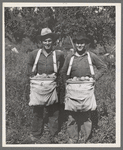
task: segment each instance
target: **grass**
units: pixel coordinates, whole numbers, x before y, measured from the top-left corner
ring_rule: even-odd
[[[27,75],[26,77],[27,65],[27,59],[28,55],[25,51],[30,47],[35,49],[36,46],[27,39],[24,40],[22,44],[17,44],[16,46],[19,52],[18,54],[16,53],[12,53],[8,47],[6,41],[5,54],[5,65],[6,63],[5,71],[6,99],[6,143],[9,144],[20,144],[21,142],[30,132],[32,116],[32,110],[29,106],[28,104],[29,100],[29,81]],[[98,129],[97,129],[93,132],[92,137],[89,141],[92,143],[114,143],[116,142],[115,137],[116,139],[115,130],[115,98],[115,69],[111,68],[96,84],[95,88],[95,92],[98,108],[98,115],[99,119],[98,124]],[[62,126],[61,131],[58,135],[58,140],[62,143],[67,143],[67,141],[68,137],[66,131],[66,121],[65,121]],[[41,141],[43,141],[40,143],[46,143],[48,135],[48,134],[47,124],[43,134]]]

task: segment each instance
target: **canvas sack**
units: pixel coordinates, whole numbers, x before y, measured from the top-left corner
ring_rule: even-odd
[[[67,83],[66,86],[65,103],[65,110],[76,111],[74,112],[81,111],[95,110],[97,106],[94,93],[94,83],[92,82],[84,82],[79,84],[75,84]],[[90,55],[87,51],[88,56],[88,60],[90,68],[91,74],[94,75],[94,71],[91,60]],[[75,58],[71,58],[70,65],[69,64],[67,75],[69,75],[72,67],[73,59]]]
[[[56,91],[56,82],[52,81],[50,82],[52,83],[47,83],[47,81],[42,81],[41,83],[41,81],[36,83],[36,81],[35,83],[33,79],[32,82],[30,84],[30,99],[29,106],[42,105],[48,106],[58,102],[57,92]]]

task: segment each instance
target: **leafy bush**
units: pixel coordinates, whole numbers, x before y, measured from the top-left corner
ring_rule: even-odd
[[[21,42],[23,38],[27,37],[31,39],[33,42],[37,42],[36,38],[38,33],[39,34],[41,33],[40,32],[43,27],[47,27],[51,28],[54,32],[59,32],[60,34],[61,39],[69,35],[73,36],[78,32],[85,31],[87,35],[91,38],[93,44],[93,40],[95,40],[99,43],[103,45],[105,48],[105,44],[111,44],[113,40],[114,42],[115,36],[115,6],[82,6],[84,7],[79,6],[77,7],[53,7],[55,8],[49,7],[22,7],[22,9],[21,9],[17,7],[5,7],[5,25],[6,37],[9,37],[13,42],[13,38],[14,38],[16,42]]]

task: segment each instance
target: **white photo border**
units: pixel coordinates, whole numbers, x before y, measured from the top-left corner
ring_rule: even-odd
[[[3,36],[2,42],[3,46],[2,47],[2,79],[3,77],[2,86],[2,95],[3,93],[2,102],[2,130],[3,128],[2,135],[2,146],[5,147],[77,147],[75,148],[84,147],[120,147],[121,145],[121,3],[66,3],[44,3],[46,2],[41,3],[17,2],[16,3],[12,2],[3,2],[2,9],[3,10],[2,14],[2,38]],[[116,143],[112,144],[100,144],[102,143],[96,144],[34,144],[23,144],[25,145],[19,144],[6,144],[6,118],[5,113],[6,103],[5,96],[6,98],[5,91],[5,38],[4,19],[4,7],[45,7],[47,6],[61,7],[72,6],[74,7],[79,6],[115,6],[116,8],[116,50]]]

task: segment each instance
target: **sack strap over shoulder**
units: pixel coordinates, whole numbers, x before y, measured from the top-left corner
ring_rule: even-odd
[[[53,61],[54,71],[56,74],[58,70],[56,60],[56,53],[57,52],[53,51]]]
[[[37,54],[34,64],[32,70],[32,72],[34,72],[36,68],[36,66],[38,62],[40,55],[42,51],[42,49],[40,49]],[[53,51],[53,61],[54,71],[56,74],[58,69],[57,68],[56,57],[56,53],[57,52]]]
[[[36,68],[37,63],[39,59],[42,49],[40,49],[37,54],[34,64],[32,70],[32,72],[34,72]]]
[[[91,75],[92,75],[96,74],[94,73],[94,69],[92,63],[91,56],[90,58],[90,54],[91,53],[87,52],[88,56],[88,60],[90,68]]]
[[[88,60],[90,68],[91,75],[94,75],[94,70],[91,59],[89,52],[87,52],[88,58]],[[71,70],[74,58],[74,56],[72,56],[70,60],[69,67],[68,68],[67,75],[70,75]]]
[[[70,75],[71,70],[73,62],[74,56],[72,56],[70,60],[69,67],[68,68],[67,75]]]

